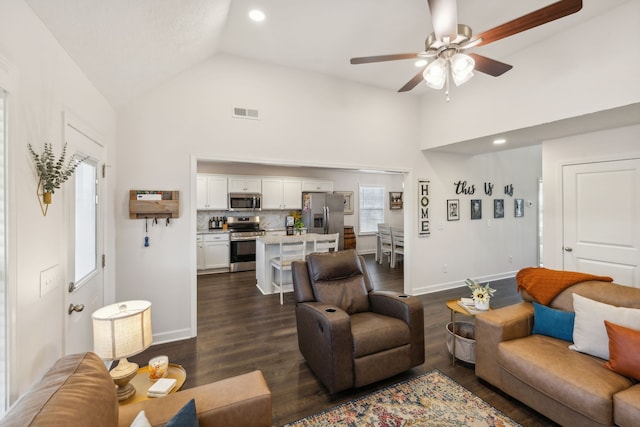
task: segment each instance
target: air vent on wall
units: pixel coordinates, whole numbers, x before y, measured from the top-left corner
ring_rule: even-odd
[[[259,112],[257,109],[250,109],[246,108],[234,107],[233,112],[233,117],[235,118],[239,118],[259,120],[260,119]]]

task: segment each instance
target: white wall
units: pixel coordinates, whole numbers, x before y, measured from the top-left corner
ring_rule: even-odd
[[[45,142],[52,142],[57,153],[62,147],[62,112],[70,112],[95,131],[107,146],[108,163],[115,167],[115,148],[113,143],[116,130],[115,112],[90,83],[32,11],[22,0],[0,0],[0,56],[5,58],[17,83],[14,91],[9,94],[10,109],[14,114],[9,123],[10,225],[10,255],[9,275],[11,298],[12,331],[14,340],[11,344],[11,400],[22,392],[63,354],[64,285],[40,298],[40,271],[58,264],[66,276],[65,187],[56,192],[46,217],[42,215],[36,196],[37,179],[27,149],[28,142],[39,148]],[[115,266],[113,209],[107,212],[106,237],[107,260],[112,260],[105,272],[107,287],[112,299]],[[113,174],[107,184],[107,205],[113,206]]]
[[[431,236],[411,239],[410,250],[414,255],[411,260],[410,281],[414,293],[426,293],[463,285],[464,279],[493,280],[511,276],[521,268],[537,264],[537,194],[538,180],[541,175],[541,154],[540,145],[491,154],[464,156],[429,151],[425,153],[426,161],[415,161],[413,181],[423,177],[430,180],[430,200]],[[460,199],[460,221],[447,221],[446,203],[448,199]],[[413,207],[404,206],[411,211],[410,219],[405,218],[405,229],[414,227],[413,236],[417,236],[418,215],[414,196]],[[470,220],[470,199],[481,199],[483,207],[482,220]],[[514,218],[514,202],[516,198],[532,201],[534,206],[526,207],[524,217]],[[493,217],[493,199],[505,199],[505,217],[498,220]],[[454,184],[461,180],[475,186],[475,193],[471,195],[457,194]],[[494,184],[492,196],[485,194],[484,187],[485,182]],[[504,193],[505,185],[514,185],[513,197]]]
[[[632,158],[640,158],[640,125],[636,125],[543,142],[542,152],[543,170],[544,204],[544,231],[543,236],[544,248],[544,263],[546,267],[556,269],[563,269],[562,193],[562,167],[565,165]]]
[[[452,100],[448,103],[444,101],[442,93],[436,91],[423,98],[422,108],[426,119],[422,121],[421,148],[430,148],[542,124],[640,102],[640,80],[637,76],[640,65],[640,50],[637,45],[640,35],[640,28],[637,24],[640,14],[640,2],[629,1],[603,15],[562,32],[558,35],[506,58],[494,58],[515,66],[512,70],[497,78],[477,73],[475,77],[460,88],[452,88]],[[490,56],[490,46],[478,48],[476,52]],[[462,126],[453,125],[457,119]]]
[[[118,254],[117,299],[149,298],[154,305],[153,328],[156,342],[187,337],[194,322],[191,300],[195,289],[195,201],[191,193],[195,183],[195,159],[230,160],[256,163],[267,162],[300,166],[343,167],[404,171],[417,148],[416,130],[419,125],[419,101],[411,97],[399,97],[396,93],[289,69],[259,63],[225,55],[219,55],[169,81],[156,90],[124,107],[118,115],[118,184],[116,201]],[[168,227],[154,227],[150,232],[150,248],[143,247],[144,220],[129,220],[127,209],[127,196],[130,189],[168,189],[180,191],[181,216]],[[263,119],[258,121],[231,118],[233,107],[258,108]]]

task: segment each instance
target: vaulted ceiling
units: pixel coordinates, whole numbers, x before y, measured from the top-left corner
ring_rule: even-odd
[[[111,0],[26,0],[82,70],[114,107],[122,105],[179,73],[218,53],[226,53],[284,66],[321,73],[395,91],[417,73],[412,60],[350,66],[350,57],[419,51],[424,49],[424,40],[433,31],[426,0]],[[583,9],[576,14],[474,50],[486,56],[501,60],[516,52],[629,0],[585,0]],[[459,23],[467,24],[477,33],[550,4],[556,0],[509,1],[505,0],[458,0]],[[262,9],[267,19],[260,23],[251,22],[247,16],[249,10],[256,7]],[[398,96],[414,96],[429,93],[430,89],[421,85],[411,92]]]

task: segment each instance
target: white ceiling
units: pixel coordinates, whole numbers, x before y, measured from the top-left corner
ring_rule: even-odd
[[[422,51],[424,47],[424,40],[432,30],[426,0],[106,0],[26,0],[82,70],[115,108],[157,86],[166,80],[217,53],[222,52],[304,70],[308,70],[393,90],[397,90],[418,72],[410,60],[373,64],[349,65],[350,57]],[[483,47],[475,48],[475,52],[501,60],[516,51],[593,17],[628,0],[584,0],[584,8],[576,14]],[[509,1],[505,0],[459,0],[459,23],[467,24],[478,33],[554,2],[550,0]],[[253,7],[260,7],[268,16],[264,22],[257,24],[248,20],[247,13]],[[398,96],[423,95],[433,91],[421,85],[412,91]]]

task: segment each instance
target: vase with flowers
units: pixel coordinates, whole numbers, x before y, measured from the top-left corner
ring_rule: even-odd
[[[301,211],[294,211],[289,213],[294,219],[294,228],[297,234],[300,235],[302,234],[302,231],[304,227],[304,223],[302,220],[302,215]]]
[[[478,282],[472,279],[466,279],[465,282],[469,288],[472,292],[472,296],[476,310],[488,310],[490,306],[490,298],[495,294],[495,289],[490,288],[490,282],[483,286]]]

